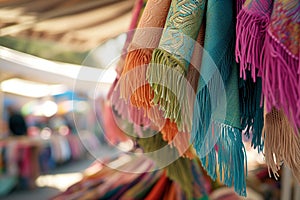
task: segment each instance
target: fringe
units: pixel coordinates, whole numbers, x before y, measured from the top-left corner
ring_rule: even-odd
[[[263,84],[262,87],[265,98],[266,107],[268,112],[272,109],[273,105],[277,110],[282,108],[286,115],[293,125],[296,131],[300,124],[300,107],[298,107],[299,103],[300,95],[299,84],[300,78],[300,74],[297,73],[299,65],[299,58],[295,56],[288,52],[288,50],[279,43],[276,38],[274,38],[270,32],[268,32],[266,38],[264,46],[265,50],[265,55],[261,58],[264,68],[262,75],[262,80]]]
[[[246,173],[244,169],[247,162],[246,159],[246,152],[243,144],[240,130],[227,125],[216,122],[213,122],[208,128],[208,132],[203,132],[202,127],[196,131],[192,132],[194,140],[194,146],[198,156],[200,159],[203,167],[207,172],[210,177],[215,181],[217,177],[217,171],[219,171],[219,177],[222,182],[229,187],[234,186],[235,192],[242,196],[246,196],[246,181],[245,183]]]
[[[268,23],[270,18],[267,14],[263,15],[259,15],[254,13],[251,13],[245,9],[242,9],[239,13],[237,17],[236,30],[236,49],[235,47],[236,62],[239,62],[241,67],[240,70],[240,77],[246,78],[246,70],[251,70],[251,76],[255,83],[256,80],[256,75],[261,73],[261,66],[262,68],[261,58],[264,57],[264,53],[263,49],[265,37],[266,32]]]
[[[135,90],[142,86],[146,84],[146,69],[151,59],[152,55],[152,50],[148,49],[136,49],[129,52],[128,53],[125,60],[125,64],[121,77],[119,81],[120,89],[120,96],[121,98],[126,100],[126,101],[131,97]],[[136,97],[132,99],[131,103],[140,103],[136,101],[140,101],[145,98],[145,100],[151,99],[151,93],[150,91],[146,97],[144,93],[140,99]],[[151,106],[150,102],[146,100],[144,104],[147,108]]]
[[[153,53],[152,60],[148,68],[147,73],[147,79],[149,83],[154,91],[154,97],[152,101],[153,105],[159,105],[159,107],[164,113],[164,117],[169,119],[177,124],[179,130],[189,132],[184,128],[189,126],[183,124],[187,124],[191,123],[191,120],[186,120],[189,119],[186,114],[181,111],[189,111],[189,105],[185,101],[186,96],[188,95],[186,91],[187,81],[185,77],[185,73],[184,68],[177,59],[173,57],[170,53],[161,49],[155,49]],[[187,117],[182,117],[184,115]],[[185,119],[185,121],[182,120]]]
[[[242,140],[241,131],[238,129],[215,121],[211,121],[212,106],[218,105],[219,102],[210,99],[210,94],[216,94],[217,90],[215,87],[218,84],[208,84],[199,91],[197,95],[194,110],[194,114],[192,131],[191,140],[198,156],[200,159],[204,168],[208,173],[211,178],[215,180],[217,177],[217,168],[219,168],[220,174],[220,179],[228,186],[232,186],[234,183],[234,189],[239,195],[246,196],[246,188],[244,167],[246,162],[246,158],[245,149]],[[208,86],[212,87],[209,90]],[[214,92],[208,92],[210,91],[216,91]]]
[[[130,99],[131,104],[139,108],[143,108],[147,110],[152,106],[151,101],[153,98],[153,92],[149,85],[146,81],[146,72],[147,66],[151,60],[152,54],[152,49],[137,49],[129,52],[126,58],[125,66],[122,75],[125,75],[128,71],[133,70],[130,77],[126,79],[126,83],[121,83],[122,87],[121,94],[120,93],[121,98]]]
[[[150,61],[152,56],[152,49],[136,49],[129,52],[126,57],[125,66],[120,80],[118,85],[120,88],[120,97],[126,101],[130,101],[131,105],[139,109],[143,110],[144,116],[150,119],[155,123],[161,124],[159,122],[162,118],[160,111],[156,108],[153,108],[154,106],[152,102],[151,102],[154,96],[154,92],[150,87],[146,80],[146,72]]]
[[[154,92],[153,91],[148,83],[145,83],[147,84],[141,86],[137,88],[131,96],[130,99],[130,103],[135,106],[139,108],[143,108],[145,110],[149,110],[152,105],[152,103],[151,102],[154,96]]]
[[[144,131],[151,127],[151,121],[146,115],[144,111],[145,110],[139,109],[129,104],[127,104],[125,100],[119,97],[120,92],[120,88],[118,84],[114,89],[113,93],[111,95],[111,103],[114,109],[121,118],[123,120],[125,120],[133,125],[133,130],[139,137],[143,137],[144,135]],[[154,117],[155,115],[153,114],[156,114],[157,110],[152,112]],[[162,115],[158,114],[157,118]],[[157,123],[157,125],[161,125],[161,123]],[[156,108],[154,108],[150,110],[154,110]]]
[[[279,177],[278,171],[279,171],[282,163],[286,164],[290,168],[298,183],[300,183],[300,148],[300,136],[293,131],[295,130],[282,110],[280,111],[273,108],[269,113],[265,114],[265,124],[263,129],[265,146],[265,151],[264,149],[266,164],[268,165],[269,173],[270,175],[270,169],[274,175],[276,179]]]
[[[247,72],[247,80],[239,79],[239,95],[241,118],[241,122],[242,130],[244,130],[247,137],[250,138],[250,135],[252,135],[252,139],[251,146],[255,149],[257,148],[258,152],[262,152],[264,146],[262,138],[263,120],[263,110],[261,100],[262,95],[261,92],[261,78],[257,78],[257,80],[255,83],[250,77],[250,72]]]

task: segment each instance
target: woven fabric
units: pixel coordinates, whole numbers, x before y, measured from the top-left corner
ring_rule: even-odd
[[[242,142],[241,131],[239,103],[238,78],[237,71],[238,67],[234,61],[235,33],[234,35],[235,21],[235,11],[233,1],[228,1],[208,0],[207,5],[206,24],[204,44],[204,50],[200,72],[200,76],[194,109],[192,136],[191,141],[204,168],[213,179],[217,178],[218,170],[220,178],[227,186],[234,186],[235,191],[242,196],[246,195],[245,171],[244,171],[246,155],[244,146]]]
[[[300,127],[300,94],[299,90],[300,74],[299,50],[300,36],[300,5],[298,0],[285,1],[283,0],[247,0],[244,4],[242,9],[237,16],[238,21],[236,29],[237,31],[236,56],[241,65],[240,75],[246,80],[246,71],[250,69],[252,78],[255,82],[258,76],[262,78],[262,90],[267,110],[271,111],[274,107],[279,110],[283,110],[296,129]]]
[[[187,82],[186,77],[191,60],[195,43],[202,23],[206,1],[190,0],[173,0],[171,4],[166,22],[158,48],[154,50],[150,65],[147,70],[147,79],[154,91],[154,97],[152,101],[154,105],[158,104],[160,108],[164,113],[164,117],[176,122],[179,130],[184,131],[185,126],[183,125],[190,122],[183,121],[184,117],[182,117],[183,113],[180,111],[189,109],[182,108],[185,106],[184,99],[187,95],[185,92]]]

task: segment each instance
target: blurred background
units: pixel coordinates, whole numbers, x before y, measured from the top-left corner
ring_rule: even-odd
[[[95,101],[106,93],[116,75],[114,70],[103,77],[103,71],[115,59],[119,56],[126,38],[125,33],[128,29],[135,1],[131,0],[124,1],[106,0],[55,0],[51,1],[29,0],[0,0],[0,186],[0,198],[7,199],[48,199],[62,191],[82,178],[82,172],[95,161],[95,157],[90,154],[87,149],[97,152],[101,152],[100,156],[109,157],[117,152],[109,148],[104,141],[102,130],[95,124],[94,109]],[[93,69],[97,68],[95,80],[79,75],[83,65],[89,65],[88,72],[94,73]],[[99,76],[104,79],[99,81]]]

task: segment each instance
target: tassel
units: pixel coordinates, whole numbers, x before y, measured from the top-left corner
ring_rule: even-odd
[[[246,78],[246,70],[251,70],[251,76],[255,83],[257,73],[261,75],[261,70],[262,66],[261,59],[264,55],[263,56],[264,51],[262,50],[264,45],[265,36],[268,25],[272,11],[273,1],[265,1],[265,3],[247,0],[244,4],[243,9],[238,13],[236,27],[236,46],[235,50],[236,60],[241,65],[240,72],[240,77]],[[251,4],[251,9],[248,8],[249,4]]]
[[[162,127],[163,120],[157,120],[162,118],[161,114],[157,114],[156,119],[157,117],[156,125],[158,126],[153,126],[153,125],[152,121],[148,118],[144,112],[144,110],[139,109],[129,104],[128,103],[127,105],[125,100],[120,98],[118,94],[119,94],[120,90],[120,85],[117,84],[112,94],[111,95],[111,103],[117,115],[119,115],[123,121],[127,121],[127,123],[131,123],[133,126],[133,130],[124,127],[128,127],[121,123],[117,123],[123,131],[124,130],[127,134],[131,135],[134,133],[138,135],[136,136],[143,137],[145,133],[145,132],[149,127],[154,128],[157,130],[159,129],[157,128]],[[154,108],[150,110],[154,110],[156,108]],[[159,111],[155,111],[155,113],[157,112]],[[154,113],[153,116],[155,116]]]
[[[172,143],[173,140],[176,135],[177,135],[178,131],[176,123],[170,121],[170,119],[166,119],[165,125],[164,126],[162,130],[161,131],[162,136],[163,140],[169,143],[169,144]]]
[[[290,168],[298,183],[300,183],[300,148],[300,140],[299,133],[296,134],[294,131],[295,130],[282,110],[277,110],[273,108],[270,112],[265,114],[265,124],[263,130],[265,147],[264,151],[266,163],[268,166],[269,172],[270,174],[270,169],[276,179],[279,177],[278,171],[279,171],[282,163],[286,164]]]

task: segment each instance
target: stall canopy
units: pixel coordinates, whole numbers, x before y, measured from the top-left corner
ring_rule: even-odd
[[[106,40],[126,31],[129,25],[131,16],[131,11],[134,5],[134,0],[121,1],[117,0],[52,0],[48,1],[34,0],[0,0],[0,37],[22,38],[34,40],[39,39],[50,41],[63,45],[77,51],[84,51],[92,49]],[[12,41],[6,38],[6,40],[0,40],[0,44],[10,46]]]

